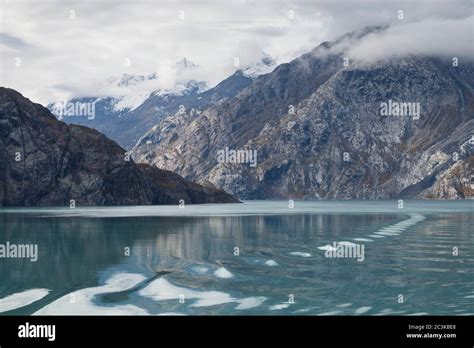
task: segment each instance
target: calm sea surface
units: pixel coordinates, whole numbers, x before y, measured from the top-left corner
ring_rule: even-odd
[[[405,201],[401,210],[396,201],[337,201],[295,202],[294,208],[289,208],[287,201],[248,201],[243,204],[168,206],[81,208],[0,209],[0,245],[37,244],[38,260],[0,257],[0,313],[4,315],[27,314],[112,314],[139,315],[176,314],[199,315],[408,315],[412,314],[453,315],[474,315],[474,201]],[[340,241],[338,245],[363,247],[363,258],[326,256]]]

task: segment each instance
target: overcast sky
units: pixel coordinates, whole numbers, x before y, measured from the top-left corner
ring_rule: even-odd
[[[280,63],[284,63],[313,48],[322,42],[369,25],[390,24],[390,29],[382,35],[371,36],[348,51],[356,59],[382,59],[390,55],[417,54],[444,54],[448,56],[473,56],[474,4],[473,0],[379,1],[370,0],[294,1],[196,0],[192,1],[134,0],[90,0],[80,1],[54,0],[1,0],[2,25],[0,29],[1,85],[16,89],[32,100],[43,103],[81,96],[95,96],[121,93],[112,88],[109,79],[126,73],[145,75],[156,72],[159,78],[147,85],[148,89],[172,88],[177,78],[174,63],[185,57],[199,66],[190,77],[215,84],[235,71],[234,60],[238,57],[242,68],[261,60],[262,52],[266,52]],[[403,19],[399,19],[399,10],[403,10]]]

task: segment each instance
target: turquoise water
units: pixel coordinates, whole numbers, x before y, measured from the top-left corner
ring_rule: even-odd
[[[296,202],[291,210],[286,201],[254,201],[243,204],[134,207],[6,209],[0,209],[0,244],[37,244],[39,258],[35,263],[26,258],[0,258],[0,314],[119,314],[142,315],[170,314],[281,315],[401,315],[420,314],[443,315],[474,315],[474,201],[405,201],[401,210],[396,201],[336,201]],[[365,247],[363,260],[352,257],[328,258],[326,252],[335,246],[334,242],[346,242],[339,245],[357,245]]]

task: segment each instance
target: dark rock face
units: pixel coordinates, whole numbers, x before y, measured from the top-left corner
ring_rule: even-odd
[[[101,205],[179,204],[180,199],[187,203],[214,203],[237,202],[234,198],[221,190],[201,186],[187,181],[175,174],[142,164],[136,165],[121,147],[97,131],[83,126],[69,125],[59,121],[45,108],[38,104],[33,103],[14,90],[0,87],[0,206],[69,206],[73,199],[76,206]]]
[[[324,198],[347,199],[382,199],[402,197],[437,198],[473,198],[472,166],[474,147],[474,89],[474,61],[465,58],[459,66],[453,66],[451,59],[412,56],[369,63],[356,60],[344,65],[344,51],[331,48],[348,38],[355,40],[371,31],[358,34],[349,34],[334,43],[326,43],[287,64],[280,65],[270,74],[261,76],[234,98],[210,107],[196,117],[180,116],[169,117],[146,133],[132,151],[135,160],[173,171],[190,180],[201,182],[206,180],[241,198],[252,199],[281,198],[315,199]],[[227,147],[234,150],[244,149],[255,150],[258,155],[258,164],[254,167],[244,164],[218,161],[218,152]],[[390,101],[420,105],[419,115],[382,115],[381,105]]]

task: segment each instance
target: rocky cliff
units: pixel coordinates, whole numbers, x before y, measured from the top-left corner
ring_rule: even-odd
[[[38,104],[33,103],[14,90],[0,87],[0,206],[51,206],[126,205],[159,204],[178,204],[182,200],[187,203],[236,202],[233,197],[221,190],[192,183],[175,174],[143,164],[136,165],[121,147],[97,131],[83,126],[69,125],[59,121],[45,108]]]

